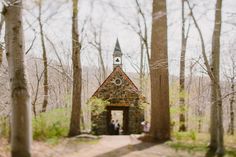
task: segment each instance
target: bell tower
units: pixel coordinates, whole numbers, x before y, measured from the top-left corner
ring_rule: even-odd
[[[120,45],[118,39],[118,37],[116,43],[115,48],[113,54],[113,69],[114,69],[118,66],[120,66],[122,69],[122,55],[123,55],[121,51]]]

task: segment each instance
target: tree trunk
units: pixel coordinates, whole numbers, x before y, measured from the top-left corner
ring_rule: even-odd
[[[3,52],[3,48],[1,44],[0,45],[0,67],[2,64]]]
[[[9,6],[5,6],[6,11],[4,12],[5,17],[5,36],[6,48],[9,72],[11,92],[12,115],[11,124],[11,151],[12,157],[30,157],[31,155],[30,149],[31,143],[31,120],[30,113],[31,109],[30,96],[28,89],[28,85],[26,76],[25,72],[24,57],[24,39],[23,35],[22,12],[22,0],[9,0],[8,2]]]
[[[234,79],[234,75],[231,79],[231,91],[233,94],[231,95],[230,102],[230,122],[229,133],[230,135],[234,135],[234,107],[233,107],[235,100],[234,96],[235,94],[235,90]],[[234,73],[234,68],[233,71]]]
[[[103,82],[106,78],[106,70],[103,57],[102,54],[101,40],[100,39],[98,51],[99,53],[99,60],[101,68],[101,73],[102,71],[101,78],[102,79],[101,82]]]
[[[201,31],[197,22],[196,19],[193,14],[192,9],[188,0],[186,0],[186,1],[191,12],[190,16],[191,15],[200,37],[201,45],[202,52],[205,66],[206,66],[207,72],[211,80],[212,97],[211,100],[212,101],[211,108],[211,116],[210,133],[211,135],[210,140],[209,151],[215,151],[217,148],[217,154],[220,155],[224,154],[223,128],[222,117],[222,98],[220,84],[219,78],[220,50],[220,44],[221,22],[221,16],[222,0],[217,0],[216,6],[215,19],[215,23],[213,35],[212,40],[212,63],[210,67],[206,54],[205,45]]]
[[[80,52],[80,47],[78,29],[78,0],[73,0],[73,7],[72,26],[72,53],[73,73],[73,84],[72,103],[72,109],[70,127],[68,136],[71,137],[80,134],[80,127],[81,99],[82,79],[82,74],[81,76],[82,70],[81,71]]]
[[[221,18],[222,0],[217,0],[216,4],[215,15],[215,21],[214,30],[212,38],[212,60],[211,67],[212,73],[214,77],[214,80],[212,80],[211,87],[212,92],[211,97],[211,132],[210,149],[215,150],[217,149],[217,154],[222,155],[220,154],[224,154],[223,137],[223,132],[222,111],[222,99],[221,94],[219,73],[220,57],[220,43],[221,23]]]
[[[187,41],[186,43],[187,38],[185,38],[185,27],[184,10],[184,0],[182,0],[182,41],[181,48],[180,65],[180,80],[179,85],[180,83],[179,96],[179,102],[180,110],[179,121],[180,125],[179,127],[179,131],[186,131],[185,118],[185,61],[186,45]]]
[[[167,41],[167,25],[166,4],[166,0],[154,0],[153,3],[152,35],[151,50],[151,62],[150,66],[151,88],[151,122],[150,135],[153,140],[165,141],[170,139],[170,123],[169,100],[169,91],[168,68],[168,64]]]
[[[140,36],[140,47],[141,45],[140,52],[140,67],[139,71],[140,69],[139,75],[139,79],[140,89],[141,93],[143,93],[144,83],[144,53],[143,48],[144,46],[142,38]]]
[[[41,8],[42,4],[41,0],[39,2],[39,14],[38,19],[40,31],[41,42],[42,46],[43,56],[44,72],[44,79],[43,83],[44,91],[44,98],[42,108],[42,112],[46,112],[47,107],[48,103],[48,71],[47,54],[45,44],[44,37],[43,26],[41,16],[41,10],[42,10]]]
[[[1,35],[2,27],[4,23],[4,16],[2,12],[1,16],[0,25],[0,37]],[[3,47],[1,43],[0,44],[0,67],[2,63],[3,53]],[[5,10],[1,11],[4,12],[4,11]],[[4,7],[3,8],[4,10]]]

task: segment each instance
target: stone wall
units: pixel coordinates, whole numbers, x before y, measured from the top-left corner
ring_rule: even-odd
[[[107,133],[107,112],[105,111],[101,113],[102,114],[96,115],[92,114],[91,120],[92,122],[92,134],[99,135],[106,135]]]
[[[130,107],[129,110],[129,130],[130,134],[138,134],[142,133],[143,129],[141,123],[143,120],[144,122],[144,110],[139,108],[140,107]]]

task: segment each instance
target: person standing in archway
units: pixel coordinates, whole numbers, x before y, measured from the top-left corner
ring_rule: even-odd
[[[117,120],[116,119],[115,126],[115,135],[119,135],[120,127],[119,121]]]
[[[109,122],[108,131],[109,135],[115,135],[115,127],[114,120],[111,120],[110,124]]]
[[[140,124],[143,126],[143,130],[144,134],[148,134],[150,129],[150,125],[148,121],[144,121]]]

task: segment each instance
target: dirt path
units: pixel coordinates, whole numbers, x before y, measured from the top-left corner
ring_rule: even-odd
[[[104,136],[96,143],[78,143],[74,140],[70,139],[71,140],[66,140],[54,147],[49,147],[44,145],[37,148],[37,143],[33,149],[33,157],[191,157],[189,156],[196,157],[202,157],[204,154],[192,154],[188,152],[182,151],[177,151],[164,144],[141,143],[134,134],[130,136]]]
[[[165,144],[143,143],[138,140],[139,135],[121,136],[101,136],[101,139],[90,139],[95,136],[87,135],[90,138],[86,138],[79,136],[81,137],[69,138],[65,138],[60,140],[58,144],[54,145],[43,142],[34,141],[32,147],[32,157],[204,157],[205,155],[204,150],[200,151],[193,151],[191,148],[191,142],[190,144],[190,148],[185,151],[182,149],[177,150],[170,147],[170,142],[169,144]],[[7,143],[6,139],[0,139],[0,157],[10,157],[10,147]],[[233,153],[234,149],[231,149],[231,155],[227,155],[224,157],[235,157],[236,152]],[[234,143],[230,144],[235,146]],[[186,144],[187,146],[188,140]]]

